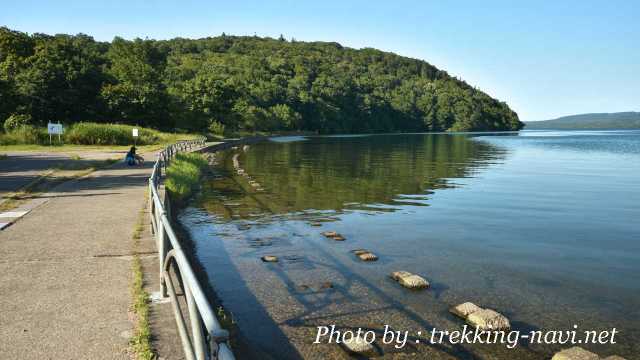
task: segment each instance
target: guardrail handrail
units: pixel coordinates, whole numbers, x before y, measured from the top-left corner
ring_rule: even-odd
[[[156,239],[160,263],[160,293],[162,297],[170,297],[186,360],[201,360],[210,359],[231,360],[235,359],[228,342],[229,332],[222,328],[213,311],[171,225],[170,216],[170,204],[165,190],[163,201],[158,194],[158,189],[162,175],[174,156],[179,152],[191,150],[195,147],[205,146],[205,138],[181,141],[171,145],[160,152],[153,168],[149,181],[150,208],[152,231]],[[179,284],[183,290],[189,316],[190,332],[184,318],[176,292],[176,288],[170,273],[172,265]]]

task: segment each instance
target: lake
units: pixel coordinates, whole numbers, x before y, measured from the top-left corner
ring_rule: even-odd
[[[501,345],[426,344],[430,329],[460,329],[464,322],[448,313],[449,307],[467,301],[497,310],[509,318],[513,329],[524,331],[539,330],[594,330],[619,329],[615,345],[580,345],[603,356],[618,354],[630,359],[640,359],[640,131],[523,131],[516,133],[464,134],[418,134],[354,136],[283,137],[216,154],[216,162],[200,193],[177,216],[193,242],[195,252],[218,299],[236,325],[235,334],[239,358],[272,359],[297,359],[350,358],[345,351],[335,344],[313,344],[318,326],[335,324],[339,329],[366,328],[381,334],[385,325],[410,333],[409,343],[401,349],[375,342],[384,358],[475,359],[548,359],[556,351],[570,346],[520,343],[514,350]],[[424,276],[432,285],[425,291],[412,291],[399,286],[388,274],[401,269]],[[377,262],[360,262],[351,250],[365,248],[380,256]],[[321,235],[322,231],[337,231],[347,239],[337,242]],[[261,262],[263,255],[279,256],[278,263]],[[250,176],[239,176],[236,167]]]

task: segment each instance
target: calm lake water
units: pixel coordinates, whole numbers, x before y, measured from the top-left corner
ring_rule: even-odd
[[[510,318],[514,330],[572,330],[574,323],[581,330],[619,329],[616,345],[582,345],[602,356],[616,354],[640,360],[640,131],[528,131],[504,134],[426,134],[282,138],[216,154],[215,176],[203,184],[203,190],[178,217],[192,239],[198,256],[222,305],[232,314],[239,330],[235,337],[243,343],[239,358],[310,359],[349,358],[338,345],[313,345],[317,326],[334,324],[341,329],[362,327],[380,332],[387,323],[396,330],[410,330],[410,344],[399,350],[377,343],[382,356],[439,359],[546,359],[565,346],[520,344],[515,350],[498,345],[425,345],[431,328],[458,330],[464,323],[447,312],[450,306],[467,301],[498,310]],[[419,292],[406,290],[389,278],[389,273],[399,269],[419,274],[431,281],[431,289]],[[350,250],[366,248],[381,257],[378,262],[359,262]],[[342,243],[324,238],[320,232],[334,229],[347,238]],[[257,183],[254,187],[234,170],[234,159]],[[279,263],[264,263],[259,258],[265,255],[278,255]]]

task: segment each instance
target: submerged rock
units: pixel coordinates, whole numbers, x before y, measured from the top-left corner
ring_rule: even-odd
[[[483,331],[493,331],[508,330],[510,327],[510,323],[508,319],[501,314],[493,310],[489,309],[482,309],[471,313],[466,319],[469,324]]]
[[[320,289],[329,289],[334,287],[333,283],[329,281],[326,281],[322,283],[321,282]]]
[[[278,258],[275,256],[270,255],[266,255],[266,256],[261,257],[261,260],[265,262],[278,262]]]
[[[391,273],[391,277],[395,280],[399,282],[403,286],[412,289],[419,289],[428,288],[430,284],[427,280],[418,275],[413,274],[405,271],[397,271]]]
[[[376,351],[373,345],[365,341],[362,337],[358,336],[353,336],[353,337],[342,342],[342,345],[348,352],[367,357],[376,355]]]
[[[598,355],[577,346],[571,348],[563,350],[555,354],[552,358],[552,360],[598,360],[600,359]]]
[[[334,239],[332,240],[339,241],[343,241],[346,239],[341,235],[339,234],[330,238]]]
[[[480,307],[470,302],[465,302],[449,309],[450,312],[455,315],[461,318],[465,319],[471,314],[477,311],[482,310]]]
[[[376,255],[369,251],[364,249],[358,249],[353,251],[354,253],[360,260],[365,261],[376,261],[379,259]]]
[[[316,227],[318,227],[322,226],[322,223],[318,222],[311,222],[310,225]]]

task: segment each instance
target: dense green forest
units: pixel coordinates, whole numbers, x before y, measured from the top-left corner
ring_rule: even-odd
[[[594,113],[566,116],[551,120],[527,122],[526,129],[640,129],[640,112],[619,112],[617,113]]]
[[[313,42],[253,37],[221,36],[193,40],[180,38],[163,41],[137,39],[129,41],[117,37],[111,42],[99,42],[86,35],[62,35],[28,34],[1,27],[0,32],[0,121],[10,120],[3,128],[44,124],[49,121],[71,123],[86,121],[133,124],[161,129],[219,133],[239,131],[312,131],[321,133],[495,130],[516,130],[522,127],[517,115],[505,104],[426,62],[368,48],[359,50],[342,47],[339,43]]]

